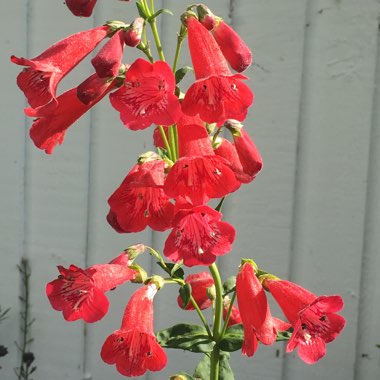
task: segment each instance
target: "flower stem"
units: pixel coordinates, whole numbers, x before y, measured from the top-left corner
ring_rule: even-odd
[[[155,17],[154,19],[148,21],[151,27],[153,35],[157,49],[158,54],[161,61],[165,61],[165,58],[158,31]]]
[[[182,44],[185,38],[187,33],[187,29],[182,25],[181,24],[180,32],[178,33],[176,50],[173,64],[172,69],[172,70],[174,74],[177,68],[178,60]]]
[[[232,297],[230,301],[229,309],[228,309],[224,324],[221,333],[221,340],[224,336],[225,332],[226,332],[229,320],[232,310],[233,305],[236,297],[236,290],[235,290]]]
[[[209,268],[211,273],[214,280],[216,293],[214,313],[215,313],[214,319],[213,332],[213,338],[216,343],[213,350],[211,355],[210,366],[210,380],[219,380],[219,372],[220,350],[218,344],[221,338],[221,327],[223,308],[223,289],[222,282],[219,271],[216,264],[214,262]]]
[[[203,314],[193,296],[190,296],[190,300],[203,324],[205,328],[210,339],[212,338],[212,333]]]
[[[163,126],[160,125],[158,126],[163,140],[166,148],[169,159],[173,161],[176,158],[174,158],[172,150],[164,130]]]

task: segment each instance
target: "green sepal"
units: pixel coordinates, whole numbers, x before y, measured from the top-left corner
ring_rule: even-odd
[[[171,12],[169,9],[163,9],[165,8],[161,9],[156,12],[145,20],[148,22],[151,22],[161,14],[163,13],[168,14],[172,16],[173,16],[172,10]]]
[[[185,283],[179,290],[179,293],[183,303],[183,307],[181,308],[185,309],[189,303],[190,301],[192,290],[191,286],[189,283]]]
[[[145,12],[145,7],[138,1],[137,0],[136,4],[138,11],[140,18],[141,16],[144,20],[148,20],[146,19],[150,16]]]
[[[160,262],[157,262],[158,265],[168,273],[171,277],[175,277],[183,279],[184,277],[184,272],[183,270],[177,262],[176,264],[170,263],[165,263],[166,267]]]
[[[229,362],[230,354],[227,352],[220,351],[219,374],[219,379],[224,380],[234,380],[234,376],[231,368]],[[206,379],[210,378],[210,359],[209,355],[205,355],[202,359],[198,364],[193,375],[195,378]]]
[[[286,341],[290,339],[292,335],[292,332],[288,331],[277,331],[277,336],[276,341]]]
[[[199,325],[183,324],[178,324],[169,328],[161,330],[156,333],[156,337],[158,342],[162,347],[180,349],[198,353],[206,353],[211,352],[215,343],[209,337],[205,328]]]
[[[244,332],[243,325],[241,324],[237,324],[232,326],[226,331],[226,332],[223,338],[219,343],[219,346],[223,351],[232,352],[239,350],[243,347],[242,346],[244,338]]]
[[[180,83],[184,77],[187,73],[192,72],[194,71],[192,67],[188,66],[185,66],[179,69],[175,72],[175,76],[176,84]]]
[[[223,296],[225,296],[234,291],[235,291],[236,283],[236,276],[232,276],[228,278],[227,279],[224,283],[223,286],[224,293]]]

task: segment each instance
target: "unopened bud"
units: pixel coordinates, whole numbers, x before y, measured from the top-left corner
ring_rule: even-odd
[[[215,26],[221,19],[213,14],[211,10],[205,5],[200,3],[197,7],[197,9],[198,17],[200,22],[204,27],[210,31],[215,27]]]
[[[170,377],[169,380],[187,380],[187,378],[185,376],[181,375],[174,375]]]
[[[241,132],[240,132],[243,127],[243,124],[240,122],[236,120],[232,119],[229,119],[224,122],[223,126],[229,130],[233,136],[239,137],[241,136]]]
[[[211,285],[213,286],[207,288],[206,291],[207,296],[211,301],[212,299],[212,301],[216,299],[216,292],[215,285]]]
[[[139,243],[139,244],[132,245],[125,249],[124,251],[127,256],[129,260],[129,261],[133,262],[136,258],[136,257],[145,252],[146,248],[144,244]]]
[[[136,47],[141,41],[142,34],[144,26],[144,19],[140,17],[137,17],[124,31],[124,41],[126,45],[132,47]]]

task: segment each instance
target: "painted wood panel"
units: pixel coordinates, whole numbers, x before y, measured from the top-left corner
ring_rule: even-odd
[[[380,285],[375,271],[379,264],[379,95],[374,89],[380,74],[375,68],[378,57],[378,21],[380,5],[378,0],[265,0],[212,0],[207,4],[239,32],[253,50],[254,64],[247,74],[257,99],[244,125],[251,133],[264,157],[264,170],[255,181],[229,198],[224,209],[225,219],[235,225],[239,235],[232,254],[220,260],[223,277],[235,273],[240,257],[252,257],[265,269],[285,278],[290,278],[317,293],[342,293],[346,302],[347,328],[339,339],[328,347],[328,356],[315,366],[304,365],[295,354],[284,357],[284,346],[261,347],[255,357],[249,359],[234,353],[232,363],[236,379],[258,378],[268,380],[337,379],[372,380],[379,377],[379,325]],[[114,367],[104,364],[99,357],[99,351],[106,337],[119,327],[124,308],[136,285],[122,286],[110,295],[111,307],[106,319],[86,327],[80,322],[68,323],[50,308],[44,292],[45,283],[57,276],[55,265],[90,265],[107,261],[129,245],[140,242],[162,247],[164,240],[163,235],[146,231],[139,234],[119,235],[110,228],[104,218],[108,211],[107,199],[121,182],[141,152],[151,149],[151,131],[131,132],[124,127],[106,99],[68,131],[64,144],[50,157],[34,147],[26,132],[30,125],[22,114],[24,99],[14,82],[19,69],[8,62],[8,55],[34,57],[60,38],[81,30],[91,28],[113,18],[129,21],[129,16],[135,13],[134,5],[114,0],[98,1],[93,19],[74,18],[62,3],[43,0],[22,0],[0,5],[0,43],[4,58],[0,63],[4,78],[0,113],[4,131],[0,152],[1,185],[0,210],[0,305],[12,307],[11,317],[0,326],[0,343],[12,348],[11,354],[0,361],[2,376],[11,379],[17,362],[17,354],[12,344],[18,333],[18,304],[19,280],[16,265],[24,254],[29,258],[32,266],[32,312],[36,320],[33,330],[38,378],[59,379],[78,380],[121,379]],[[179,320],[191,320],[192,316],[176,307],[177,288],[168,286],[157,295],[155,305],[155,326],[163,328]],[[163,379],[181,369],[191,372],[200,357],[168,349],[169,364],[163,372],[139,377],[143,379]],[[178,30],[178,19],[164,14],[160,23],[169,63],[173,60],[175,39],[170,30]],[[59,86],[60,92],[77,84],[91,73],[88,59]],[[156,9],[162,6],[172,9],[177,17],[184,9],[188,2],[173,0],[156,1]],[[145,269],[157,271],[150,257],[140,260]],[[130,64],[137,56],[133,49],[126,49],[125,58]],[[190,64],[189,57],[185,53],[180,64]]]

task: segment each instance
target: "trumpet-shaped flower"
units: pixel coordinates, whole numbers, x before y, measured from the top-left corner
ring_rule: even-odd
[[[118,372],[125,376],[139,376],[144,374],[147,370],[154,371],[159,371],[164,368],[167,362],[166,354],[155,338],[153,327],[153,298],[157,291],[156,284],[149,284],[136,291],[130,299],[126,307],[120,329],[115,331],[106,340],[101,350],[101,359],[108,364],[116,364],[116,368]]]

